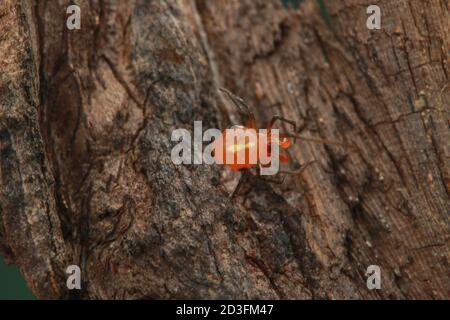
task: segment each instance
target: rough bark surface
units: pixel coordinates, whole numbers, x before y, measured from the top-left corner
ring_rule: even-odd
[[[81,0],[82,30],[69,31],[66,27],[66,9],[73,1],[2,0],[0,4],[0,250],[12,264],[19,266],[33,292],[40,298],[124,299],[181,298],[273,298],[277,299],[346,298],[450,299],[450,129],[450,66],[450,21],[447,0],[385,0],[378,3],[382,10],[382,30],[369,31],[366,26],[368,0],[344,0],[326,2],[330,21],[325,22],[315,1],[306,0],[298,10],[288,10],[277,0],[197,0],[159,1]],[[303,124],[303,134],[347,143],[355,148],[298,143],[291,153],[294,166],[314,161],[301,176],[289,177],[280,185],[252,174],[245,192],[232,199],[229,195],[238,178],[219,167],[203,165],[178,166],[171,163],[171,131],[179,127],[192,130],[194,121],[202,119],[204,128],[223,127],[240,119],[217,91],[222,85],[247,100],[262,125],[276,113]],[[82,291],[69,291],[66,286],[66,266],[78,264],[82,271]],[[367,290],[365,270],[371,264],[382,268],[382,290]]]

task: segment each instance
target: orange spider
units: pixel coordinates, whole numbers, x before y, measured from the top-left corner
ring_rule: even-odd
[[[271,130],[277,121],[282,121],[290,124],[297,132],[297,126],[295,122],[284,118],[280,116],[274,116],[266,127],[266,132],[257,131],[255,118],[250,109],[242,99],[234,95],[226,89],[220,88],[222,92],[226,93],[242,115],[246,116],[246,126],[235,126],[224,130],[220,136],[213,143],[213,150],[222,150],[222,152],[213,152],[213,157],[217,163],[221,163],[227,166],[233,171],[240,171],[244,174],[238,184],[234,193],[248,176],[248,172],[253,168],[257,168],[259,174],[262,167],[267,167],[271,165],[272,146],[275,142],[279,148],[278,156],[279,163],[285,164],[289,162],[289,158],[287,154],[281,151],[289,149],[296,139],[317,143],[345,146],[344,144],[329,141],[317,138],[306,137],[291,133],[281,133],[276,137],[271,137]],[[278,171],[279,173],[290,174],[299,174],[313,162],[309,162],[295,171]],[[257,149],[261,147],[267,148],[266,152],[259,153]],[[229,140],[228,135],[232,135]]]
[[[271,132],[271,127],[267,127],[267,132],[263,132],[257,131],[254,125],[250,125],[246,127],[242,126],[234,126],[229,129],[224,130],[220,137],[214,141],[213,146],[214,150],[222,150],[222,153],[216,152],[213,157],[217,162],[226,165],[233,171],[239,171],[252,168],[269,166],[272,158],[272,146],[275,142],[280,149],[288,149],[292,143],[290,139],[284,136],[272,137]],[[290,161],[286,153],[278,152],[278,159],[280,163],[287,163]],[[260,153],[259,150],[260,147],[267,149]]]

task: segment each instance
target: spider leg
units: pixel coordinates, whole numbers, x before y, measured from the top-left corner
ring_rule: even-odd
[[[243,99],[235,95],[228,90],[224,88],[220,88],[219,90],[225,93],[230,99],[237,108],[241,114],[247,118],[249,123],[250,123],[249,127],[253,127],[257,124],[256,123],[255,117],[248,105],[247,105]]]
[[[273,116],[267,127],[268,131],[269,130],[274,126],[277,121],[284,122],[290,124],[293,128],[295,133],[301,133],[306,127],[306,122],[303,120],[301,125],[299,127],[296,122],[292,120],[290,120],[279,115],[274,115],[276,116]],[[291,137],[293,138],[293,142],[296,143],[296,137]]]
[[[297,132],[297,126],[296,122],[285,118],[279,115],[274,115],[276,116],[273,116],[267,127],[268,127],[269,131],[272,128],[277,121],[285,122],[293,126],[295,132]]]
[[[287,132],[289,133],[284,133],[283,136],[310,142],[321,144],[330,145],[334,145],[338,146],[355,150],[356,148],[357,147],[348,144],[330,140],[312,137],[308,137],[296,134],[291,133]]]
[[[302,166],[297,170],[289,171],[282,171],[284,170],[279,171],[280,174],[293,175],[299,175],[303,173],[305,169],[306,169],[312,164],[318,162],[314,160],[315,161],[311,161]]]
[[[298,125],[295,121],[287,119],[281,116],[277,115],[274,115],[268,125],[268,129],[271,129],[277,121],[280,121],[285,122],[293,126],[294,130],[294,132],[299,133],[301,133],[307,126],[306,120],[302,119],[302,123],[299,127]]]
[[[297,170],[289,171],[281,170],[277,173],[284,175],[280,177],[282,178],[277,180],[276,179],[272,179],[265,176],[262,176],[264,180],[270,183],[278,184],[279,185],[283,184],[285,180],[287,175],[299,175],[303,173],[305,169],[309,167],[312,164],[316,162],[317,161],[312,161],[307,163]]]
[[[249,180],[251,174],[249,170],[243,170],[240,178],[238,183],[230,197],[231,198],[233,198],[241,192],[243,187],[246,185]]]
[[[279,177],[281,178],[279,179],[268,178],[267,176],[260,176],[265,178],[263,178],[263,179],[268,182],[271,183],[279,185],[283,184],[286,178],[286,176],[284,175]]]

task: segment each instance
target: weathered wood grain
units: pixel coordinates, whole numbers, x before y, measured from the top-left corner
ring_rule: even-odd
[[[315,1],[305,1],[298,11],[288,10],[277,0],[77,1],[82,11],[82,30],[66,30],[66,8],[72,1],[4,0],[0,4],[0,251],[20,268],[34,293],[41,298],[123,299],[154,298],[273,298],[280,299],[357,298],[441,299],[450,297],[449,260],[450,169],[449,156],[449,13],[446,1],[382,0],[383,30],[370,32],[365,26],[367,0],[335,1],[328,5],[331,25],[325,24]],[[291,154],[293,165],[316,161],[300,176],[288,177],[281,186],[252,174],[243,193],[231,199],[228,185],[237,179],[215,166],[175,166],[170,159],[172,129],[193,127],[193,121],[202,120],[204,128],[223,127],[239,120],[235,111],[217,93],[223,85],[250,102],[261,125],[276,113],[305,124],[304,134],[352,144],[355,149],[299,143]],[[69,291],[65,286],[65,268],[72,263],[82,267],[82,291]],[[382,268],[383,290],[371,291],[366,288],[365,269],[374,263]]]

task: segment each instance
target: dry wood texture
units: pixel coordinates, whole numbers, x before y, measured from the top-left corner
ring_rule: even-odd
[[[14,264],[19,266],[33,292],[40,298],[127,298],[316,298],[360,298],[439,299],[450,298],[450,129],[450,66],[450,21],[447,0],[384,0],[377,3],[382,9],[382,30],[369,31],[366,26],[368,0],[341,0],[326,2],[330,21],[325,22],[315,1],[306,0],[298,10],[285,9],[279,0],[136,0],[130,1],[108,0],[75,1],[82,9],[82,29],[71,31],[66,28],[66,9],[73,1],[1,0],[0,9],[0,251]],[[194,120],[202,120],[205,128],[220,127],[239,120],[235,112],[217,92],[223,85],[247,100],[262,125],[276,113],[303,124],[303,134],[345,142],[354,148],[298,143],[290,155],[298,166],[315,160],[301,176],[289,177],[281,186],[252,174],[244,192],[231,199],[224,178],[234,181],[218,166],[174,165],[170,159],[172,129],[181,128],[192,130]],[[67,290],[65,268],[74,263],[82,269],[82,291]],[[367,290],[365,272],[368,265],[379,265],[382,270],[382,290]]]

